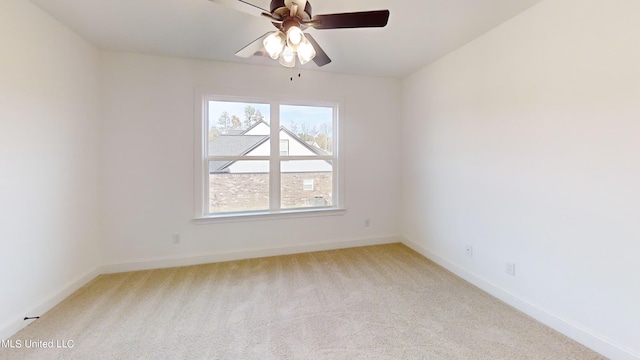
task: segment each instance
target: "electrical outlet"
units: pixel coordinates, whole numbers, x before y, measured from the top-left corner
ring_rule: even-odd
[[[370,220],[368,217],[366,220],[365,218],[364,226],[366,227],[370,227]]]
[[[472,257],[473,255],[473,249],[472,245],[467,244],[466,246],[465,244],[465,255]]]
[[[506,262],[505,265],[505,272],[510,275],[513,276],[515,276],[515,263],[511,262]]]
[[[179,234],[175,234],[172,236],[172,240],[173,244],[180,244],[181,242],[181,238]]]

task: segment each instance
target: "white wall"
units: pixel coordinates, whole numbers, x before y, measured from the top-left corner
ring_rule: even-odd
[[[294,246],[304,248],[320,243],[386,238],[400,235],[399,218],[399,104],[400,80],[339,75],[303,70],[301,79],[293,71],[281,68],[252,66],[111,52],[103,52],[101,56],[104,82],[101,101],[105,109],[104,176],[103,200],[107,264],[113,264],[265,249]],[[311,100],[334,98],[344,101],[346,184],[346,214],[341,216],[198,225],[193,223],[194,105],[194,91],[196,87],[253,94],[260,93],[284,96],[306,97]],[[172,243],[172,234],[180,234],[182,243],[177,246]],[[371,227],[364,227],[366,217],[371,219]],[[124,268],[116,265],[108,269],[117,270]],[[216,260],[206,256],[203,260]]]
[[[405,79],[403,83],[403,145],[404,233],[410,242],[451,269],[564,332],[615,359],[640,358],[640,239],[640,65],[640,2],[628,0],[547,0],[440,60]],[[516,262],[515,278],[503,272],[506,260]],[[473,246],[473,257],[464,256],[465,243]]]
[[[0,338],[6,338],[23,325],[22,317],[39,315],[67,295],[79,281],[90,279],[101,262],[98,256],[99,229],[95,209],[99,206],[96,189],[98,169],[97,128],[97,52],[86,42],[46,15],[29,2],[21,0],[1,0],[0,5],[0,309]]]

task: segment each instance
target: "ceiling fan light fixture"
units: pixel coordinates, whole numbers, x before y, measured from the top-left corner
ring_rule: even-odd
[[[266,51],[273,60],[278,59],[282,53],[286,45],[286,38],[284,34],[280,31],[276,31],[264,39],[263,44]]]
[[[301,66],[307,63],[313,59],[316,55],[316,52],[313,46],[309,41],[308,39],[304,38],[302,42],[299,46],[297,52],[298,58],[300,62]]]
[[[287,43],[293,50],[297,50],[298,47],[305,39],[304,35],[301,29],[297,26],[292,26],[288,28],[287,33]]]
[[[380,10],[336,13],[313,15],[310,2],[306,0],[271,0],[269,10],[253,4],[254,0],[209,0],[233,9],[266,18],[279,30],[275,32],[268,32],[236,52],[236,56],[247,58],[256,55],[262,56],[266,54],[273,59],[278,59],[283,66],[295,67],[298,60],[303,65],[312,60],[320,67],[329,64],[331,60],[310,33],[306,35],[302,32],[310,27],[317,29],[377,28],[387,26],[390,14],[389,10]]]
[[[280,64],[286,67],[295,67],[296,61],[295,52],[291,47],[287,45],[282,53],[279,60]]]

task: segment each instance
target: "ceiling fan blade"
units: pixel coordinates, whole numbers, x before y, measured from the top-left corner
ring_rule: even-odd
[[[253,4],[247,1],[241,0],[208,0],[210,1],[232,9],[252,15],[256,16],[260,16],[264,12],[269,13],[269,11]]]
[[[236,56],[245,58],[249,58],[257,53],[260,55],[263,55],[263,48],[264,50],[263,40],[273,32],[268,32],[266,33],[247,45],[237,52],[235,54]]]
[[[321,67],[328,64],[332,61],[319,45],[311,35],[307,33],[305,36],[312,45],[316,51],[316,55],[313,60],[319,68],[320,67]]]
[[[387,25],[388,19],[390,14],[389,10],[378,10],[376,11],[371,11],[348,13],[329,14],[313,16],[312,20],[306,24],[317,29],[357,28],[374,27],[383,27]]]

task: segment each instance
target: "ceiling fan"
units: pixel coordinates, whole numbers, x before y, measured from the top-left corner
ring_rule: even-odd
[[[246,13],[267,18],[278,30],[266,33],[237,52],[236,56],[247,58],[255,55],[268,56],[275,60],[279,59],[280,64],[287,67],[296,67],[296,58],[302,66],[312,60],[320,67],[332,61],[311,35],[303,32],[309,27],[321,30],[325,29],[382,27],[387,26],[390,10],[365,11],[360,12],[312,15],[311,4],[306,0],[271,0],[269,11],[244,0],[209,0],[215,3]]]

